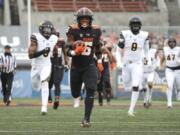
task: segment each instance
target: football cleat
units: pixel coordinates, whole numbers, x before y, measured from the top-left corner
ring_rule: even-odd
[[[10,106],[11,101],[9,99],[6,103],[6,106]]]
[[[52,103],[52,97],[48,97],[48,103]]]
[[[46,115],[47,113],[47,107],[46,106],[42,106],[41,109],[41,115]]]
[[[58,109],[59,103],[59,101],[55,101],[53,107],[55,110]]]
[[[78,108],[80,105],[80,97],[76,98],[74,100],[74,108]]]
[[[81,127],[85,127],[89,128],[91,125],[89,120],[85,119],[83,119],[81,125]]]
[[[133,117],[135,117],[134,112],[130,111],[128,111],[128,116]]]

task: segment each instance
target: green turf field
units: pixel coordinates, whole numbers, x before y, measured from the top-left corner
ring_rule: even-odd
[[[127,116],[127,112],[129,105],[129,100],[113,100],[112,105],[108,106],[99,107],[96,103],[93,113],[92,120],[92,126],[89,128],[84,128],[80,127],[80,123],[83,113],[83,107],[76,109],[72,108],[72,100],[63,100],[63,106],[56,111],[49,107],[48,114],[49,115],[43,116],[40,115],[40,106],[30,106],[30,103],[37,104],[38,100],[18,100],[14,99],[15,105],[10,107],[4,107],[1,103],[0,112],[0,135],[180,135],[180,103],[174,102],[175,105],[173,109],[166,109],[166,102],[159,101],[153,102],[152,108],[148,109],[144,109],[140,100],[136,110],[136,117],[132,118]]]

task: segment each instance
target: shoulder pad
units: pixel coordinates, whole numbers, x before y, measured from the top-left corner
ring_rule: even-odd
[[[100,29],[100,26],[96,25],[92,25],[92,28],[95,29]]]
[[[69,26],[70,28],[75,29],[79,29],[79,28],[78,24],[73,24]]]

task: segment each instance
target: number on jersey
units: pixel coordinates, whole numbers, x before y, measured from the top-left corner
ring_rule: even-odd
[[[137,43],[133,42],[135,43],[132,43],[131,49],[132,51],[136,51],[137,49]]]
[[[89,56],[91,54],[91,50],[92,42],[85,42],[86,49],[83,51],[82,55],[87,56]]]
[[[175,60],[175,54],[171,54],[170,56],[170,53],[167,57],[167,60],[171,61],[172,59],[172,61]]]

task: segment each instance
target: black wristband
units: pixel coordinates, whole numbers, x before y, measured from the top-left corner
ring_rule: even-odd
[[[32,54],[30,58],[33,59],[31,58],[36,58],[43,54],[44,54],[44,50],[40,50],[42,51],[38,51]]]

